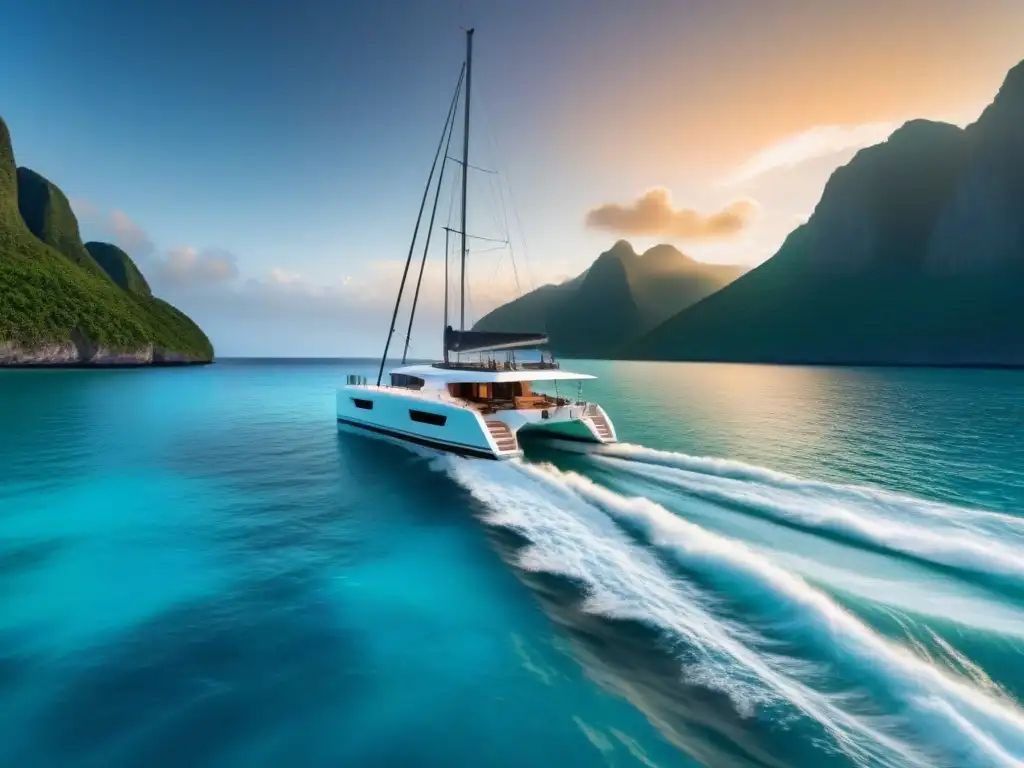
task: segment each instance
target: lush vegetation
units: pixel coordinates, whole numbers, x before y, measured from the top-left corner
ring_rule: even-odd
[[[61,191],[39,175],[25,170],[17,171],[6,124],[0,118],[0,340],[13,341],[30,348],[47,343],[81,339],[93,346],[129,353],[153,344],[157,358],[182,357],[194,360],[212,360],[213,348],[204,333],[185,315],[167,303],[149,295],[148,285],[129,257],[114,246],[91,244],[94,252],[104,253],[110,272],[105,272],[79,239],[77,222]],[[27,185],[21,202],[33,224],[31,229],[19,207],[19,186],[22,181]]]
[[[139,296],[152,296],[152,292],[145,278],[127,253],[116,246],[108,243],[98,242],[90,242],[85,244],[85,248],[90,256],[115,283],[123,289]]]
[[[19,212],[28,229],[37,238],[91,273],[101,275],[101,271],[82,243],[77,221],[67,199],[60,189],[39,174],[27,168],[17,168],[17,196]]]

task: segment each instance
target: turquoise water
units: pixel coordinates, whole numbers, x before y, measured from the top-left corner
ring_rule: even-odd
[[[1012,372],[596,363],[573,364],[600,377],[585,393],[606,406],[626,444],[582,453],[571,445],[529,444],[527,462],[511,464],[422,455],[378,440],[336,432],[332,394],[346,373],[371,371],[367,362],[225,361],[209,368],[136,371],[7,371],[0,377],[0,766],[541,765],[606,766],[990,766],[1024,761],[1024,517],[1024,374]]]

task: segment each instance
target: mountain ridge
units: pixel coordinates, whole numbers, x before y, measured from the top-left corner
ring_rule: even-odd
[[[560,284],[547,284],[491,311],[475,324],[476,330],[543,332],[548,333],[552,349],[560,354],[583,357],[605,357],[672,314],[733,280],[744,270],[740,267],[705,264],[696,261],[667,244],[657,245],[638,255],[627,240],[618,240],[607,250],[601,253],[588,268],[575,277]]]
[[[775,256],[720,291],[679,312],[622,351],[624,357],[644,359],[790,363],[1024,366],[1024,143],[1024,61],[1011,70],[991,105],[967,128],[923,120],[908,121],[882,143],[860,150],[851,161],[833,172],[809,221],[792,232]]]

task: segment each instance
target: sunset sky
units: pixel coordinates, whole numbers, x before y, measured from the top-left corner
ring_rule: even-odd
[[[471,163],[501,172],[471,176],[471,230],[498,239],[510,228],[522,290],[576,274],[621,236],[641,249],[666,240],[699,260],[755,265],[772,256],[786,234],[810,214],[831,171],[911,118],[924,117],[967,125],[992,98],[1009,68],[1024,58],[1024,3],[1019,0],[866,0],[844,3],[815,0],[490,0],[426,2],[134,2],[57,0],[3,5],[0,17],[6,40],[0,48],[0,113],[11,127],[17,160],[52,179],[72,198],[86,238],[117,241],[137,259],[157,291],[196,317],[223,355],[371,355],[379,353],[422,190],[465,49],[460,25],[476,26]],[[508,251],[480,242],[471,256],[471,304],[477,317],[515,289]],[[441,249],[428,269],[425,323],[414,335],[413,350],[428,355],[439,349]],[[447,192],[438,218],[448,218]]]

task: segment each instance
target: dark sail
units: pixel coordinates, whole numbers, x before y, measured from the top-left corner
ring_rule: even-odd
[[[522,333],[475,331],[456,331],[449,325],[445,332],[445,347],[447,351],[463,353],[522,348],[536,348],[547,344],[548,338],[546,334],[538,333]]]

